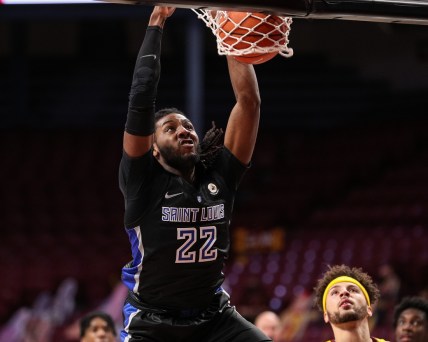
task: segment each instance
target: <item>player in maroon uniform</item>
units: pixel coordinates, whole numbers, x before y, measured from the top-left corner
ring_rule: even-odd
[[[334,335],[334,339],[328,342],[345,342],[350,341],[361,342],[372,341],[385,342],[385,340],[377,338],[370,337],[370,333],[368,319],[373,314],[372,304],[375,304],[379,297],[379,289],[370,276],[359,268],[352,268],[345,265],[337,265],[329,268],[319,280],[315,289],[315,299],[318,307],[323,313],[325,322],[330,324],[333,330]]]

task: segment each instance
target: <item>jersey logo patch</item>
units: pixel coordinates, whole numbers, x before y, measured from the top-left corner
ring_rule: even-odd
[[[168,191],[165,195],[165,199],[169,199],[180,195],[184,193],[182,192],[171,194],[168,193]]]
[[[219,188],[213,183],[209,183],[208,185],[208,189],[211,195],[215,195],[218,194],[219,190]]]

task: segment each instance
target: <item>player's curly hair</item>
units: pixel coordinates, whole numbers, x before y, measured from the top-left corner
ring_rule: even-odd
[[[343,264],[341,265],[328,266],[328,270],[324,274],[322,278],[318,279],[317,285],[314,289],[314,293],[315,297],[314,300],[316,305],[320,311],[323,311],[323,295],[325,290],[331,281],[341,276],[346,276],[351,277],[355,279],[362,284],[362,285],[366,290],[370,299],[371,304],[376,303],[380,296],[380,292],[377,285],[373,281],[371,277],[360,268],[352,267],[353,268]]]
[[[401,301],[395,308],[394,310],[393,323],[394,329],[397,325],[399,317],[403,311],[410,308],[419,310],[425,313],[426,320],[428,320],[428,301],[423,298],[419,297],[404,297]]]
[[[218,154],[223,147],[223,142],[222,138],[223,134],[223,130],[216,127],[213,120],[212,126],[206,133],[203,139],[199,145],[199,152],[200,162],[202,166],[206,169],[210,168],[214,162]],[[178,109],[173,107],[168,107],[160,110],[155,113],[155,123],[162,118],[169,114],[174,113],[180,114],[187,117],[184,112]]]

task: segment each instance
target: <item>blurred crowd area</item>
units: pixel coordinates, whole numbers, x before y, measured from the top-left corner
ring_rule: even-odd
[[[426,38],[424,29],[381,24],[296,21],[290,36],[295,56],[288,60],[278,57],[257,68],[262,100],[262,121],[252,165],[239,188],[231,229],[231,255],[225,267],[225,286],[238,310],[251,322],[262,311],[271,310],[280,315],[283,325],[282,341],[318,341],[332,337],[320,314],[313,308],[312,291],[316,281],[327,265],[340,264],[361,267],[379,283],[382,295],[371,323],[375,336],[392,338],[392,309],[404,295],[428,296],[428,147],[426,110],[428,98]],[[77,19],[67,16],[60,31],[56,18],[1,18],[0,51],[0,147],[2,158],[0,197],[0,280],[0,341],[50,342],[78,340],[78,319],[91,310],[100,309],[111,314],[120,327],[121,308],[126,291],[120,283],[120,269],[130,259],[130,249],[123,226],[123,200],[118,188],[118,166],[121,155],[121,141],[135,56],[147,22],[148,12],[144,10],[125,19],[106,16],[91,18],[78,14]],[[159,87],[157,107],[175,106],[186,111],[192,108],[188,73],[192,66],[186,30],[195,30],[195,19],[180,11],[165,31],[162,77]],[[188,113],[200,123],[200,136],[213,119],[223,128],[234,101],[223,57],[216,56],[214,37],[201,26],[199,68],[203,87],[197,108],[203,113]]]

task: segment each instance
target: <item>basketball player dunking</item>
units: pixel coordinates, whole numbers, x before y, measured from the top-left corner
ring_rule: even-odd
[[[175,9],[167,7],[155,7],[151,15],[145,37],[136,62],[130,95],[128,113],[123,143],[124,152],[120,167],[120,187],[125,199],[125,225],[131,245],[133,260],[122,269],[122,279],[130,291],[124,307],[124,327],[121,333],[121,341],[217,341],[271,341],[263,333],[237,313],[229,303],[229,296],[222,288],[223,278],[222,268],[229,251],[229,226],[236,190],[249,164],[255,144],[259,120],[260,99],[256,76],[252,65],[242,64],[231,58],[227,58],[230,77],[237,102],[231,111],[225,134],[223,147],[219,142],[222,132],[214,127],[209,131],[201,143],[189,119],[180,111],[174,108],[160,110],[155,114],[154,106],[160,73],[160,52],[163,25]]]

